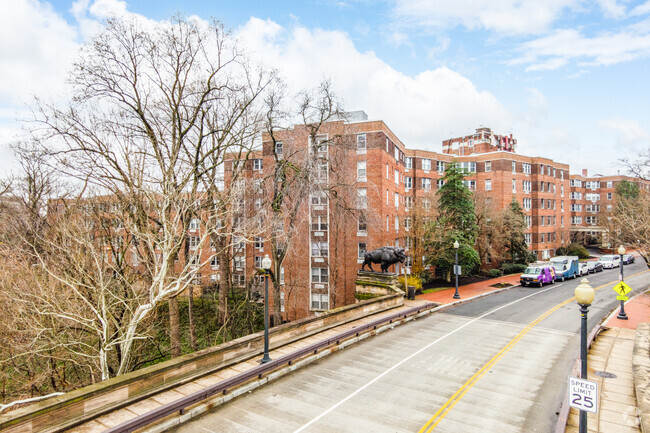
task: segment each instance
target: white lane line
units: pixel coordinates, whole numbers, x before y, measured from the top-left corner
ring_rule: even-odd
[[[301,427],[294,431],[294,433],[298,433],[303,431],[308,427],[316,422],[323,417],[328,414],[347,401],[392,371],[419,354],[448,337],[454,334],[469,325],[495,312],[531,297],[545,292],[546,291],[560,287],[563,283],[559,284],[553,285],[546,289],[536,292],[514,301],[494,309],[472,320],[442,336],[405,358],[398,362],[376,377],[343,399],[326,410],[322,413],[305,424]]]

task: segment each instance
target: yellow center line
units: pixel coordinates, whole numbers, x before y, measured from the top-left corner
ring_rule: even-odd
[[[528,325],[523,329],[478,371],[463,384],[427,422],[417,433],[430,433],[456,404],[474,385],[479,379],[489,371],[491,367],[503,357],[525,335],[535,326],[544,319],[557,310],[575,300],[575,297],[571,297],[548,310]],[[616,283],[616,281],[606,283],[595,288],[594,291],[610,285]],[[645,270],[632,275],[627,278],[631,278],[649,271]]]

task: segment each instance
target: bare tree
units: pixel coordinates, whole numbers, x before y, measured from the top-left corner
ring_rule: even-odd
[[[650,181],[650,149],[646,149],[646,150],[640,153],[637,158],[631,159],[626,158],[619,160],[619,161],[622,166],[626,168],[629,173],[634,176],[646,181]]]
[[[271,229],[270,239],[273,268],[271,274],[273,285],[273,311],[274,323],[280,323],[281,314],[280,283],[281,270],[285,258],[292,245],[300,223],[305,217],[304,207],[311,196],[327,196],[329,186],[328,179],[330,167],[327,157],[327,149],[341,137],[340,133],[323,134],[323,126],[332,119],[340,118],[342,112],[329,83],[324,81],[314,92],[302,92],[299,98],[297,114],[301,124],[294,127],[291,142],[287,142],[286,124],[295,118],[290,108],[285,108],[283,88],[279,87],[268,96],[267,103],[268,107],[265,130],[274,160],[272,172],[266,182],[268,187],[270,208],[267,215]]]
[[[50,236],[41,240],[47,244],[50,255],[34,251],[47,281],[69,297],[65,304],[43,292],[34,300],[53,321],[73,322],[76,327],[98,339],[95,347],[87,349],[97,361],[102,380],[131,370],[133,344],[144,336],[142,326],[156,306],[186,291],[204,264],[199,253],[208,247],[211,239],[228,229],[219,222],[231,220],[232,196],[221,191],[224,161],[232,154],[247,155],[263,126],[263,94],[275,76],[251,67],[234,42],[217,22],[207,27],[197,20],[174,17],[169,22],[153,25],[110,18],[104,31],[85,47],[70,77],[73,98],[67,107],[39,103],[33,131],[41,151],[48,159],[50,166],[84,186],[83,194],[76,198],[75,205],[60,202],[57,217],[68,217],[57,233],[60,239]],[[111,220],[115,224],[101,242],[96,238],[98,227],[83,227],[83,205],[101,221]],[[198,219],[201,228],[191,238],[187,236],[190,221]],[[84,306],[73,313],[64,305]],[[58,254],[59,260],[51,262],[52,254]]]

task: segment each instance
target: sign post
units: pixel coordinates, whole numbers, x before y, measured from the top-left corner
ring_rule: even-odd
[[[598,387],[597,382],[592,381],[571,376],[569,376],[568,401],[570,406],[579,410],[588,412],[597,413],[598,397]]]

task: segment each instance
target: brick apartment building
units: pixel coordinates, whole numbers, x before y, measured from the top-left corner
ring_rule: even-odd
[[[650,184],[640,179],[622,175],[606,176],[601,175],[589,176],[587,170],[583,169],[581,175],[571,175],[570,179],[571,199],[571,240],[582,243],[596,243],[609,248],[616,243],[616,239],[610,239],[606,237],[603,218],[607,218],[607,213],[611,212],[614,204],[616,186],[623,181],[634,183],[646,190],[650,188]]]
[[[530,248],[541,259],[551,258],[558,247],[569,243],[571,211],[569,166],[546,158],[525,156],[514,153],[516,140],[511,137],[495,135],[489,128],[479,128],[474,135],[445,141],[442,153],[407,148],[383,121],[368,121],[364,112],[357,112],[350,118],[326,123],[319,131],[320,140],[337,139],[318,149],[323,166],[321,181],[331,185],[338,182],[346,185],[349,192],[344,205],[333,203],[326,195],[310,197],[300,209],[301,216],[281,272],[283,283],[281,302],[285,317],[292,320],[319,311],[354,303],[355,279],[365,251],[386,245],[403,246],[409,251],[415,241],[411,237],[413,210],[420,205],[434,216],[436,194],[448,163],[455,161],[467,171],[466,183],[470,190],[485,195],[486,202],[498,209],[504,209],[514,198],[523,206],[528,227],[525,236]],[[242,282],[260,267],[262,258],[269,250],[262,235],[257,241],[242,246],[235,255],[235,278]],[[271,176],[275,162],[272,141],[265,135],[261,153],[253,155],[249,163],[249,177],[260,183]],[[300,150],[310,151],[309,138],[304,127],[296,126],[280,135],[276,145],[286,154]],[[404,265],[396,264],[392,270],[398,273],[412,264],[410,257]],[[267,200],[260,188],[254,201]],[[341,173],[347,173],[348,177],[341,182]],[[345,194],[339,189],[338,200]]]

